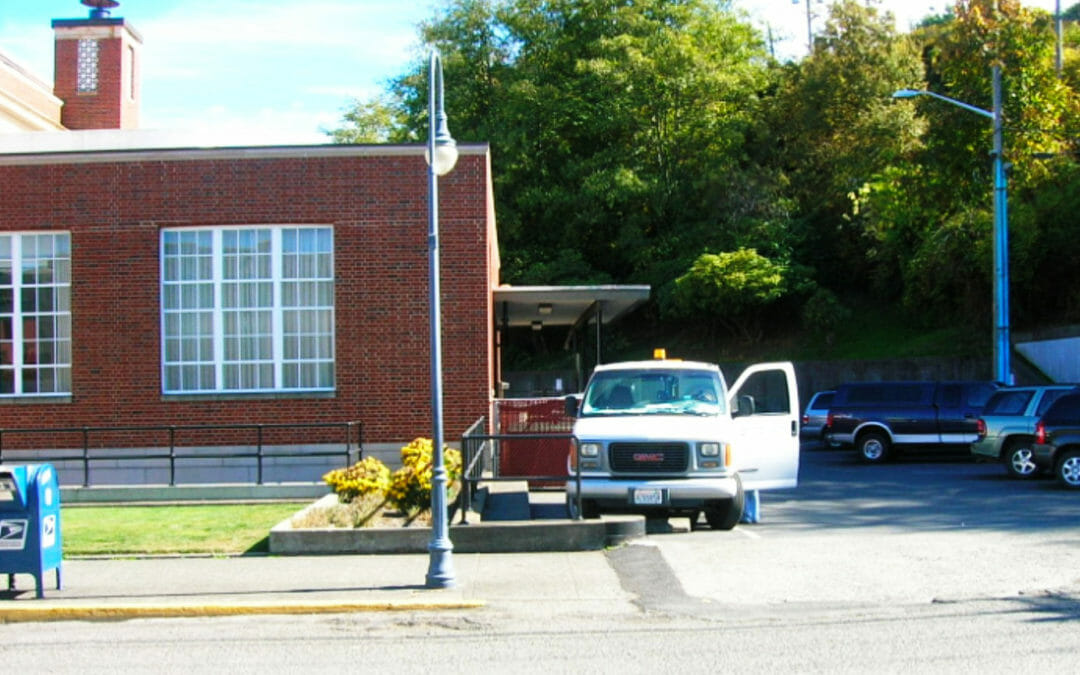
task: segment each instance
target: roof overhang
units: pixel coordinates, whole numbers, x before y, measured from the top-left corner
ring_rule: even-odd
[[[599,307],[602,323],[609,323],[630,312],[649,298],[651,287],[647,285],[598,285],[591,286],[499,286],[494,291],[496,319],[500,325],[508,325],[512,327],[533,326],[537,321],[543,326],[573,326],[579,324]]]

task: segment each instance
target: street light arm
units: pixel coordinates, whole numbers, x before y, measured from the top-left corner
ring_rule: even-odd
[[[952,104],[985,117],[992,119],[996,116],[992,112],[963,102],[931,91],[925,90],[901,89],[892,94],[892,98],[911,98],[922,95],[929,96]]]
[[[453,169],[458,157],[456,144],[448,129],[447,118],[444,108],[443,82],[441,57],[436,49],[431,50],[429,62],[429,135],[427,160],[435,170],[436,175],[443,176]]]
[[[1004,384],[1012,384],[1009,295],[1007,183],[1004,161],[1004,135],[1001,76],[1001,66],[995,65],[992,71],[993,111],[988,111],[940,94],[925,90],[902,89],[894,92],[892,98],[910,98],[923,95],[938,99],[990,119],[993,124],[994,198],[994,374],[997,381]]]

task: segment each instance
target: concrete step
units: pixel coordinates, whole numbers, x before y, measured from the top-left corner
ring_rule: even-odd
[[[478,506],[483,521],[526,521],[531,519],[528,485],[526,481],[489,482],[482,485],[479,492],[483,493],[481,502]]]

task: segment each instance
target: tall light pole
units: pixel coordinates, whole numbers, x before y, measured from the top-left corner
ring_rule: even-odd
[[[1060,80],[1062,78],[1063,58],[1063,29],[1061,9],[1061,4],[1060,0],[1056,0],[1055,7],[1055,31],[1056,35],[1055,58],[1055,67],[1057,76]]]
[[[994,196],[994,377],[999,383],[1012,384],[1010,362],[1011,352],[1009,318],[1008,230],[1007,207],[1007,187],[1003,151],[1003,127],[1001,73],[1000,66],[994,66],[992,75],[993,85],[993,110],[989,111],[930,91],[905,89],[893,93],[893,98],[909,98],[922,95],[929,96],[952,104],[992,120],[993,126]]]
[[[807,40],[808,48],[808,54],[812,54],[813,50],[812,17],[811,0],[804,0],[806,7]],[[799,0],[793,0],[793,4],[798,4]],[[820,5],[821,0],[818,1]]]
[[[429,232],[428,236],[431,367],[431,403],[433,423],[432,447],[433,467],[431,496],[432,530],[428,547],[430,556],[426,582],[427,588],[447,588],[455,585],[452,552],[453,547],[449,535],[447,500],[447,472],[444,464],[443,441],[442,377],[438,223],[438,177],[446,174],[453,169],[458,157],[456,145],[448,130],[443,101],[443,83],[441,59],[437,51],[432,49],[429,61],[429,131],[426,157],[429,169]]]

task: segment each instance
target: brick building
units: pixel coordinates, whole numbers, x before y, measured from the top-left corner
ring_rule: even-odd
[[[0,131],[34,131],[0,134],[0,461],[31,461],[47,452],[66,483],[177,483],[317,480],[326,469],[344,464],[340,449],[360,440],[349,423],[360,422],[364,452],[395,461],[399,448],[416,437],[431,435],[427,167],[422,146],[358,145],[208,147],[183,136],[138,130],[140,36],[125,20],[108,16],[113,0],[84,0],[94,9],[88,19],[55,19],[55,84],[51,92],[7,57],[0,60]],[[500,285],[489,149],[485,144],[463,144],[456,168],[439,181],[444,437],[451,443],[482,416],[491,421],[493,400],[503,392],[498,337],[512,326],[581,328],[608,323],[648,296],[648,287],[512,288]],[[174,446],[206,457],[175,475],[163,460],[137,460],[136,455],[167,455]],[[261,464],[214,456],[252,448],[257,445],[290,454]],[[97,458],[89,471],[79,458],[81,449]]]
[[[0,459],[33,459],[34,451],[78,448],[143,451],[171,445],[159,427],[361,423],[365,452],[392,451],[431,429],[427,245],[428,186],[422,146],[301,146],[192,148],[184,137],[132,130],[138,123],[139,34],[123,19],[114,18],[95,0],[90,18],[55,20],[55,85],[51,93],[9,57],[0,62],[4,131],[55,131],[0,135]],[[455,170],[440,180],[440,233],[446,439],[451,441],[481,416],[487,416],[494,386],[492,292],[499,279],[488,148],[463,144]],[[266,430],[263,442],[274,448],[341,447],[339,427]],[[161,472],[119,459],[112,472],[96,464],[94,482],[162,482]],[[177,445],[247,446],[251,431],[224,428],[189,432]],[[312,479],[341,457],[282,462],[283,472],[266,480]],[[74,429],[94,427],[88,441],[77,431],[25,432],[30,429]],[[234,480],[209,462],[210,479]],[[128,432],[99,429],[140,427]]]

